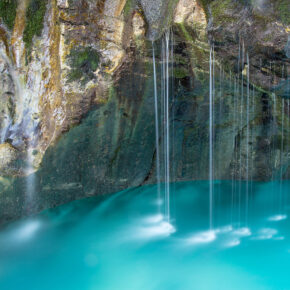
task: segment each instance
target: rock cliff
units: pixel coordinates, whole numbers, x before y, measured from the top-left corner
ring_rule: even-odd
[[[253,180],[269,180],[282,174],[283,178],[289,178],[289,44],[289,1],[181,0],[152,1],[148,0],[3,0],[0,5],[0,130],[1,134],[0,157],[0,223],[76,199],[99,194],[105,194],[155,181],[155,150],[152,47],[152,40],[158,50],[157,62],[161,62],[160,55],[161,40],[165,31],[171,28],[174,38],[173,88],[171,105],[172,147],[172,180],[208,179],[208,129],[209,55],[210,45],[214,45],[215,55],[215,179],[246,178],[245,161],[249,157],[251,165],[250,173]],[[250,77],[251,109],[250,116],[236,114],[247,110],[247,77],[248,73]]]

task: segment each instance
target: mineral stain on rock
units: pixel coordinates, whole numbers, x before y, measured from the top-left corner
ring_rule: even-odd
[[[290,175],[286,150],[281,152],[282,133],[284,144],[289,144],[289,109],[287,110],[289,63],[288,46],[289,18],[287,1],[261,1],[179,0],[99,0],[7,1],[0,1],[0,129],[1,135],[0,156],[0,172],[5,178],[0,197],[0,220],[8,220],[26,214],[20,203],[25,197],[23,190],[28,152],[35,152],[35,187],[38,194],[30,209],[30,213],[83,197],[108,193],[154,181],[155,159],[152,41],[156,42],[156,64],[160,64],[161,39],[166,29],[171,29],[175,38],[173,71],[174,81],[174,99],[171,104],[172,112],[172,124],[176,130],[172,141],[174,145],[174,180],[206,179],[208,175],[208,124],[209,42],[215,45],[216,79],[215,119],[217,123],[215,135],[217,147],[216,179],[231,179],[233,174],[245,177],[245,170],[234,172],[237,153],[246,156],[247,134],[247,124],[251,129],[251,145],[250,156],[254,161],[253,175],[255,180],[266,180],[283,168],[284,179]],[[242,62],[242,47],[250,56],[250,84],[255,110],[248,120],[244,119],[233,127],[237,86],[246,93],[247,62]],[[15,212],[10,205],[15,200],[19,201],[19,211]],[[282,102],[284,97],[285,102],[282,132]],[[276,107],[273,101],[273,92],[276,96]]]

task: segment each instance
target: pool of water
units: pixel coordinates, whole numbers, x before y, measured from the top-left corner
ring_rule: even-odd
[[[156,186],[147,186],[118,193],[100,202],[94,198],[75,202],[44,212],[38,216],[14,223],[0,231],[0,290],[88,289],[129,290],[207,289],[211,290],[220,289],[290,289],[290,210],[289,181],[251,184],[226,182],[214,182],[213,227],[209,229],[209,191],[208,182],[171,183],[170,217],[164,215],[164,205],[158,195]]]

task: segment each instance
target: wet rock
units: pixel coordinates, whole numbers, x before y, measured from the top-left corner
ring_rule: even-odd
[[[16,175],[18,172],[17,165],[16,167],[16,162],[19,156],[19,154],[18,150],[8,143],[3,143],[5,144],[0,144],[0,171],[1,175]]]
[[[215,45],[216,53],[228,71],[231,70],[236,72],[240,69],[239,73],[244,70],[245,61],[238,66],[238,57],[239,53],[244,46],[244,54],[248,53],[251,61],[251,82],[257,86],[266,90],[272,89],[281,81],[285,78],[286,74],[282,74],[284,63],[289,61],[284,50],[287,44],[289,27],[282,21],[279,8],[279,1],[255,1],[252,3],[247,3],[231,0],[224,1],[218,0],[210,2],[207,6],[209,18],[208,29],[209,37]]]
[[[178,30],[183,42],[185,47],[180,49],[183,49],[188,55],[189,62],[190,66],[190,74],[193,74],[199,81],[204,82],[204,72],[207,72],[208,70],[209,48],[207,34],[207,25],[206,14],[202,6],[196,1],[181,0],[179,1],[175,11],[174,20],[174,24]],[[188,61],[181,59],[181,62],[188,64]],[[179,67],[179,72],[183,70],[184,73],[184,68]]]
[[[208,126],[209,42],[215,44],[216,85],[215,106],[215,179],[246,178],[245,162],[253,163],[250,173],[255,180],[269,179],[273,171],[280,172],[281,165],[285,170],[285,179],[289,174],[287,153],[280,154],[281,144],[289,142],[289,130],[284,126],[284,138],[282,143],[281,97],[288,96],[287,85],[287,29],[273,1],[267,1],[268,8],[244,5],[241,1],[188,1],[115,0],[95,1],[60,0],[48,2],[41,35],[33,37],[30,56],[27,60],[22,38],[25,11],[19,9],[16,16],[14,44],[9,42],[9,37],[5,37],[6,45],[2,40],[2,51],[9,57],[0,61],[2,94],[1,113],[13,116],[13,132],[6,139],[14,145],[19,143],[22,150],[21,154],[13,146],[5,144],[11,155],[9,160],[3,159],[6,175],[17,175],[18,161],[24,156],[21,169],[27,166],[27,151],[36,152],[30,165],[34,174],[37,195],[30,210],[35,212],[83,197],[104,194],[147,183],[155,183],[155,150],[152,51],[151,40],[155,40],[156,64],[160,65],[160,39],[166,29],[172,28],[175,40],[174,49],[174,98],[171,103],[174,125],[174,152],[171,151],[173,180],[208,179]],[[249,119],[251,145],[247,137],[247,120],[245,116],[237,123],[234,115],[240,108],[235,108],[234,79],[239,75],[246,79],[247,67],[245,62],[238,67],[238,53],[243,44],[250,57],[251,90],[255,86],[254,103],[256,109]],[[25,178],[23,173],[21,178],[16,178],[12,184],[7,183],[0,198],[0,219],[9,220],[26,213],[23,207]],[[274,113],[272,94],[275,90],[277,94],[277,109]],[[218,82],[221,73],[225,80],[221,89]],[[14,50],[15,59],[6,50],[11,46]],[[246,84],[239,83],[240,88],[247,90]],[[17,84],[20,88],[21,94],[16,93]],[[15,97],[12,108],[9,102]],[[246,111],[245,103],[241,109]]]
[[[8,135],[9,125],[12,119],[14,112],[15,107],[14,104],[15,98],[14,100],[15,94],[15,86],[9,69],[9,65],[6,57],[1,57],[1,53],[0,56],[0,111],[0,142],[4,142]],[[2,56],[5,54],[2,52]]]
[[[138,0],[141,5],[148,25],[148,29],[147,36],[149,40],[155,40],[161,37],[165,30],[168,29],[172,21],[173,14],[177,3],[177,1],[173,0]]]
[[[141,14],[138,11],[134,13],[132,21],[133,30],[135,38],[144,38],[146,31],[146,24]]]

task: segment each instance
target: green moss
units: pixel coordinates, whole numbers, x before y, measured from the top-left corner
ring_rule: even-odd
[[[174,74],[175,78],[180,79],[184,78],[190,75],[189,74],[189,73],[187,69],[183,67],[178,67],[174,69]]]
[[[27,59],[29,58],[31,51],[34,36],[41,36],[42,31],[43,29],[43,25],[44,17],[46,12],[46,8],[48,0],[31,0],[29,4],[28,8],[26,12],[26,26],[23,35],[23,40],[25,44],[26,50],[26,55]]]
[[[214,22],[219,25],[222,24],[232,22],[236,20],[236,17],[232,16],[226,14],[225,11],[230,9],[231,10],[237,7],[237,3],[231,0],[215,0],[217,1],[213,1],[210,5],[211,12]]]
[[[199,2],[203,8],[205,12],[207,21],[209,18],[209,12],[208,14],[209,8],[208,10],[210,3],[214,0],[199,0]]]
[[[178,23],[178,27],[181,32],[186,40],[187,41],[191,43],[193,42],[193,38],[192,37],[185,27],[184,24],[185,23]]]
[[[80,80],[82,84],[86,83],[90,80],[94,78],[94,72],[97,68],[99,63],[99,55],[97,51],[92,48],[88,47],[84,47],[86,48],[76,48],[71,51],[68,57],[69,59],[69,63],[72,69],[68,75],[68,79],[70,82]]]
[[[123,10],[124,16],[127,17],[130,13],[131,11],[132,13],[133,7],[133,0],[127,0]]]
[[[17,4],[17,0],[0,0],[0,16],[3,22],[3,24],[4,22],[11,31],[13,29],[16,15]]]
[[[276,1],[278,2],[277,5],[278,5],[277,9],[279,13],[280,18],[283,24],[288,25],[290,25],[290,4],[289,0],[279,0],[281,1]]]

